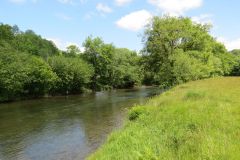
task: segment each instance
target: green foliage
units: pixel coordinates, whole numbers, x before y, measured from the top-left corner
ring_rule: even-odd
[[[3,24],[0,24],[0,49],[4,49],[8,48],[9,49],[27,53],[34,55],[36,55],[42,57],[46,60],[49,56],[56,55],[59,53],[59,52],[55,45],[52,42],[42,38],[41,36],[35,34],[32,30],[28,30],[24,32],[20,31],[18,27],[16,25],[12,27],[12,26],[7,25]]]
[[[11,26],[9,25],[5,25],[0,23],[0,40],[3,41],[3,40],[8,42],[12,40],[13,40],[14,36],[14,33]]]
[[[55,95],[62,94],[73,94],[82,93],[85,89],[100,90],[115,88],[126,88],[133,87],[141,83],[142,75],[142,68],[139,63],[140,57],[133,51],[126,49],[121,49],[117,48],[112,44],[105,44],[102,39],[98,37],[96,38],[88,37],[83,44],[85,50],[82,54],[78,47],[74,45],[68,46],[66,51],[59,51],[52,42],[47,40],[36,34],[31,29],[24,32],[20,31],[18,27],[0,24],[0,51],[2,55],[1,64],[0,62],[1,68],[0,82],[1,88],[1,97],[0,101],[5,101],[17,99],[28,96],[34,97],[41,96],[45,94],[51,94]],[[7,60],[7,55],[9,56]]]
[[[174,65],[173,66],[172,73],[175,78],[175,82],[176,84],[183,83],[188,81],[200,79],[209,76],[209,71],[206,65],[203,64],[199,59],[191,57],[190,55],[183,52],[179,53],[178,53],[173,56],[172,57]]]
[[[94,69],[94,74],[92,78],[92,90],[100,90],[106,88],[125,88],[132,87],[136,84],[141,84],[141,70],[139,66],[139,58],[136,53],[127,49],[120,49],[116,48],[111,44],[105,44],[101,38],[96,38],[88,37],[84,43],[85,51],[83,57],[87,62],[93,65]]]
[[[71,45],[67,47],[66,55],[72,57],[74,57],[81,53],[80,49],[75,45]]]
[[[108,86],[111,86],[112,72],[111,67],[112,63],[112,59],[114,50],[114,46],[111,44],[105,44],[102,40],[102,39],[98,37],[96,38],[88,37],[83,44],[84,48],[85,46],[85,51],[83,56],[85,60],[89,63],[93,65],[94,69],[94,74],[92,78],[92,83],[91,88],[96,91],[96,90],[100,90],[103,88],[108,88]]]
[[[56,75],[52,71],[48,64],[41,59],[36,57],[27,55],[27,54],[16,52],[4,52],[0,51],[0,68],[1,66],[0,73],[0,101],[8,101],[20,98],[26,96],[35,97],[43,95],[48,92],[48,91],[53,85],[56,79]],[[21,54],[21,56],[18,55]]]
[[[16,50],[29,53],[33,55],[35,55],[45,58],[43,59],[47,59],[49,56],[56,55],[57,55],[59,51],[58,50],[54,44],[52,42],[45,39],[42,39],[41,36],[36,35],[33,31],[29,30],[26,31],[26,32],[19,34],[18,33],[15,37],[14,43],[13,45],[15,46]]]
[[[231,55],[235,61],[235,64],[230,74],[230,75],[235,76],[240,76],[240,49],[234,49],[236,50],[232,50],[229,54],[231,54]]]
[[[228,53],[224,45],[218,42],[209,34],[210,26],[193,23],[190,18],[163,16],[165,17],[154,17],[151,22],[146,28],[143,40],[146,45],[139,56],[136,52],[125,48],[117,48],[112,44],[108,44],[98,37],[94,38],[90,36],[84,41],[83,46],[86,50],[82,53],[78,47],[74,45],[68,46],[66,51],[59,51],[53,43],[34,33],[32,30],[22,31],[16,26],[12,26],[4,24],[0,24],[0,46],[1,60],[0,64],[1,70],[0,78],[1,94],[1,101],[16,99],[28,96],[36,97],[46,94],[74,94],[81,93],[86,89],[90,89],[94,91],[107,90],[114,88],[130,88],[143,83],[147,85],[158,85],[167,88],[174,85],[204,78],[231,75],[240,75],[240,53],[238,49]]]
[[[113,74],[113,79],[112,81],[113,87],[118,88],[127,88],[132,87],[135,85],[141,84],[142,77],[142,73],[141,68],[139,64],[139,56],[137,56],[136,52],[134,52],[124,48],[118,48],[120,49],[115,49],[115,51],[113,59],[113,68],[112,66]]]
[[[88,158],[90,160],[109,160],[113,159],[126,160],[135,160],[137,159],[148,160],[152,159],[157,160],[173,160],[178,159],[191,160],[196,159],[200,160],[205,159],[211,160],[222,159],[234,160],[240,158],[239,147],[240,149],[240,138],[238,133],[240,132],[239,114],[240,110],[240,86],[240,78],[216,78],[192,82],[178,86],[152,99],[142,107],[133,108],[131,112],[131,116],[134,121],[127,121],[125,126],[121,129],[111,134],[106,143]]]
[[[49,59],[49,63],[52,68],[53,71],[57,74],[58,78],[58,80],[51,92],[54,94],[60,93],[63,94],[74,94],[83,92],[83,89],[88,86],[88,85],[93,74],[93,70],[92,66],[88,64],[81,59],[79,58],[75,58],[60,56],[55,56],[50,58]]]
[[[174,55],[170,57],[173,62],[172,73],[174,81],[174,84],[179,84],[184,83],[190,81],[206,78],[211,77],[221,76],[227,73],[228,70],[224,71],[223,65],[223,61],[219,58],[215,56],[210,52],[206,52],[192,51],[184,52],[181,50],[177,50]],[[229,62],[231,61],[227,61],[227,63]]]
[[[136,106],[134,107],[130,110],[128,115],[128,119],[131,121],[138,119],[140,115],[145,114],[147,114],[147,111],[145,107],[141,106]]]
[[[170,86],[188,81],[211,77],[226,75],[229,75],[236,64],[235,58],[231,55],[227,53],[225,46],[215,40],[209,33],[210,25],[205,25],[197,24],[191,21],[191,19],[182,17],[178,18],[165,16],[166,17],[154,17],[152,21],[146,29],[144,38],[145,46],[143,52],[143,58],[142,62],[146,72],[145,78],[149,81],[156,84],[166,86]]]
[[[205,98],[203,97],[207,94],[206,93],[201,91],[202,92],[198,91],[193,91],[195,90],[191,91],[192,90],[188,91],[185,95],[183,99],[186,100],[192,100],[196,101],[197,100],[201,100],[203,98]]]

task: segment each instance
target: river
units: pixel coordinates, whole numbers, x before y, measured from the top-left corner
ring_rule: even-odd
[[[116,90],[108,92],[100,92],[88,95],[61,97],[48,98],[35,100],[22,101],[4,104],[0,104],[0,160],[79,160],[83,159],[98,148],[106,139],[109,133],[122,126],[124,120],[128,109],[135,104],[143,104],[147,98],[156,93],[157,89],[155,88],[146,88],[142,88],[126,90]]]

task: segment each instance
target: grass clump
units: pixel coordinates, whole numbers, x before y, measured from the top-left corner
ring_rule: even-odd
[[[185,96],[184,99],[187,100],[197,100],[201,99],[205,96],[205,92],[193,91],[188,91]]]
[[[119,131],[112,133],[105,144],[88,158],[90,160],[162,160],[177,160],[181,159],[186,160],[200,160],[204,159],[211,160],[233,160],[240,159],[240,83],[240,78],[217,78],[187,83],[187,87],[178,86],[159,96],[153,98],[144,106],[138,106],[132,109],[129,114],[129,120],[125,126]]]
[[[136,106],[134,107],[129,111],[128,118],[130,121],[137,120],[135,119],[139,118],[139,116],[143,114],[147,114],[147,108],[142,106]]]

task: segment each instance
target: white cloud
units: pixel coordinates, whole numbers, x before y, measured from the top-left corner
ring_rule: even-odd
[[[112,11],[112,9],[108,6],[104,4],[100,3],[98,3],[96,7],[96,9],[100,12],[107,13],[111,13]]]
[[[80,0],[80,3],[83,4],[87,3],[88,0]]]
[[[58,18],[63,20],[66,21],[72,20],[72,17],[69,16],[62,13],[58,13],[60,14],[56,14],[56,18],[57,16]]]
[[[57,38],[45,38],[48,40],[53,42],[59,49],[64,50],[66,49],[66,45],[65,44],[61,39]]]
[[[9,0],[10,2],[18,4],[26,2],[26,0]]]
[[[222,37],[217,38],[218,41],[223,43],[224,45],[225,43],[226,48],[230,51],[234,49],[240,49],[240,38],[233,40],[229,40]]]
[[[131,0],[115,0],[115,3],[119,6],[123,6],[130,3],[131,2],[133,1]]]
[[[183,15],[184,13],[185,12],[192,9],[197,8],[202,6],[203,0],[148,0],[149,3],[155,6],[161,10],[164,14],[177,15]]]
[[[76,6],[80,4],[80,5],[85,4],[89,1],[87,0],[55,0],[63,4],[68,4],[69,5]]]
[[[71,45],[73,45],[77,46],[80,50],[82,52],[86,51],[85,50],[85,48],[81,46],[77,43],[73,42],[65,42],[65,49],[64,49],[65,51],[67,47]]]
[[[85,50],[84,47],[83,47],[77,43],[73,42],[63,41],[62,39],[58,38],[45,38],[50,41],[51,41],[60,49],[65,51],[66,50],[68,46],[73,45],[77,46],[82,52]]]
[[[18,4],[22,4],[26,2],[30,2],[29,1],[33,3],[37,3],[38,0],[8,0],[12,3]]]
[[[138,31],[142,29],[148,22],[152,17],[152,14],[149,12],[145,10],[141,10],[139,11],[133,12],[123,17],[119,20],[116,23],[118,27],[129,30],[134,31]]]
[[[84,15],[84,20],[88,20],[92,18],[92,17],[96,15],[96,13],[92,11],[87,13]]]
[[[201,24],[213,24],[212,17],[214,17],[210,14],[203,14],[199,16],[195,16],[191,18],[194,22]]]
[[[74,3],[73,0],[58,0],[58,2],[65,4],[73,4]]]

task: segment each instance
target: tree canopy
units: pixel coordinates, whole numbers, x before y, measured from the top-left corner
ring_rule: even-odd
[[[218,42],[209,34],[210,26],[205,24],[205,25],[194,23],[190,18],[182,17],[177,18],[175,17],[164,16],[162,17],[154,17],[151,22],[146,28],[143,40],[145,44],[142,54],[143,54],[143,59],[144,67],[148,74],[145,78],[150,79],[156,84],[166,86],[170,86],[188,81],[217,76],[229,75],[234,67],[235,63],[233,56],[228,53],[224,45]]]
[[[130,88],[140,84],[149,85],[158,85],[162,87],[168,87],[189,81],[218,76],[240,76],[240,50],[235,50],[228,52],[224,45],[220,43],[213,37],[209,33],[211,26],[206,24],[198,24],[186,17],[175,17],[163,16],[161,17],[154,17],[146,27],[143,37],[144,47],[140,53],[124,48],[117,48],[113,43],[107,44],[99,37],[88,36],[83,43],[84,50],[82,52],[77,45],[69,45],[64,52],[59,50],[53,42],[43,38],[31,30],[21,31],[16,25],[12,26],[5,24],[0,24],[0,101],[8,101],[17,99],[47,95],[55,95],[78,94],[87,90],[98,91],[119,88]]]

